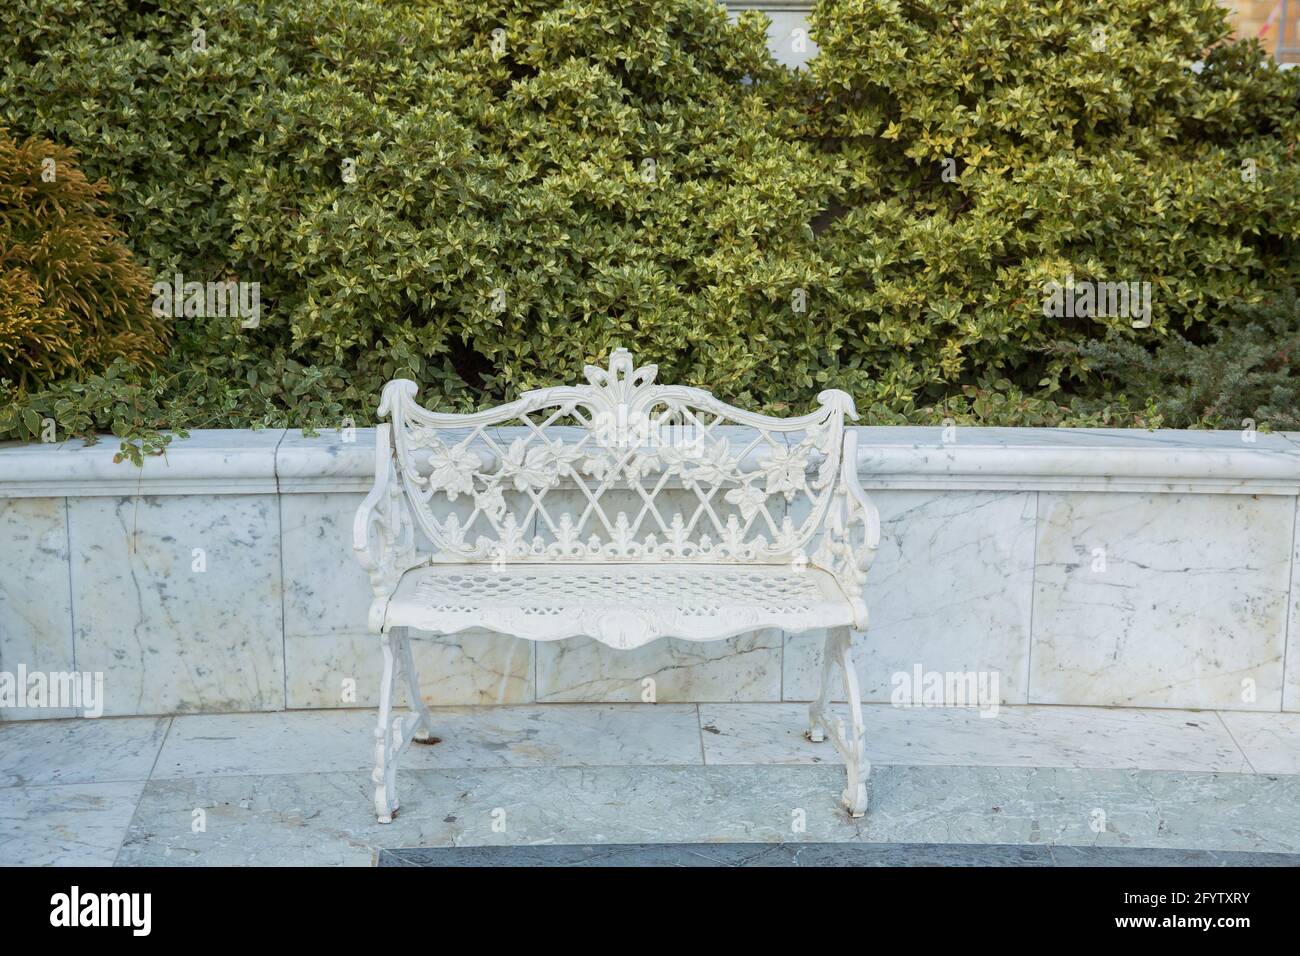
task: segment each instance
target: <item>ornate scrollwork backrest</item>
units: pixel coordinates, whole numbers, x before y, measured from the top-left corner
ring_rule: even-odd
[[[606,369],[586,365],[587,385],[536,389],[505,405],[465,415],[429,412],[416,402],[416,383],[395,379],[384,388],[379,414],[391,417],[395,464],[418,526],[435,546],[437,561],[682,561],[748,563],[798,562],[825,520],[839,476],[845,416],[857,418],[849,395],[836,389],[820,393],[818,410],[806,416],[784,419],[750,413],[721,402],[704,389],[656,384],[657,366],[634,367],[630,352],[616,348]]]

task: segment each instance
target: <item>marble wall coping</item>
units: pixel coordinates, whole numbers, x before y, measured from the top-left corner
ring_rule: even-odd
[[[1257,434],[1247,442],[1240,431],[1007,428],[967,428],[858,427],[859,471],[864,487],[881,489],[1111,491],[1158,493],[1300,494],[1300,433]],[[307,438],[299,429],[205,429],[174,440],[164,455],[145,459],[143,467],[113,461],[120,443],[110,436],[89,447],[81,440],[47,444],[0,442],[0,498],[49,497],[356,492],[368,490],[373,477],[374,429],[358,428],[351,434],[329,429]],[[497,440],[506,443],[527,429],[495,428]]]

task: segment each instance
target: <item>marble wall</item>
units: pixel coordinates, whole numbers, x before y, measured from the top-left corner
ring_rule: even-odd
[[[869,579],[870,629],[855,636],[856,665],[866,700],[889,701],[900,674],[960,672],[996,677],[997,702],[1300,711],[1300,439],[1268,435],[1246,448],[1234,433],[966,432],[953,447],[928,430],[861,429],[860,472],[882,514],[882,542]],[[113,449],[0,447],[0,670],[102,672],[106,715],[328,708],[374,704],[378,679],[378,649],[365,628],[369,583],[351,554],[351,520],[373,470],[373,432],[362,428],[347,438],[281,432],[196,434],[139,474],[101,462]],[[626,653],[584,639],[538,645],[479,632],[416,643],[424,697],[438,705],[572,701],[747,702],[808,699],[815,695],[824,635],[767,631],[708,645],[666,640]],[[72,712],[0,706],[0,719],[64,716]]]

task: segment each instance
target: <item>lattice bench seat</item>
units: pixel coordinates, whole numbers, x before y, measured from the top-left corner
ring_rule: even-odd
[[[369,627],[380,639],[384,663],[376,737],[375,810],[381,823],[397,812],[396,761],[411,740],[431,734],[434,719],[422,699],[409,642],[414,634],[447,635],[477,627],[538,642],[582,635],[627,650],[658,639],[716,640],[767,628],[828,631],[819,699],[810,706],[808,737],[819,742],[829,734],[847,764],[843,801],[854,817],[866,812],[868,772],[858,684],[850,649],[851,630],[867,626],[864,580],[879,539],[878,513],[857,482],[855,437],[843,419],[857,416],[847,393],[821,392],[817,412],[788,420],[758,415],[727,405],[703,390],[655,384],[656,366],[634,367],[629,353],[619,348],[606,369],[586,366],[588,385],[532,390],[506,406],[466,415],[429,412],[415,402],[416,384],[396,379],[384,388],[376,437],[376,483],[356,514],[355,550],[373,585]],[[849,725],[827,716],[831,677],[840,668],[848,703]],[[396,684],[404,675],[414,712],[395,713]]]
[[[770,627],[793,631],[849,626],[853,623],[852,607],[832,575],[820,569],[771,566],[632,564],[606,565],[517,565],[502,568],[441,565],[418,568],[404,575],[390,603],[387,618],[390,627],[406,627],[446,635],[476,627],[540,642],[583,634],[620,650],[638,647],[664,636],[695,640],[718,640]]]

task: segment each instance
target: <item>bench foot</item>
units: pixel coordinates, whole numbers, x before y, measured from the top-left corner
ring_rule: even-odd
[[[870,770],[870,763],[865,754],[865,730],[862,714],[859,684],[851,653],[851,630],[847,627],[833,628],[827,637],[824,653],[819,696],[809,707],[809,728],[805,735],[812,742],[822,742],[828,735],[845,762],[847,781],[840,799],[853,818],[865,815],[868,801],[866,785]],[[847,732],[842,718],[828,720],[826,712],[829,705],[833,672],[837,666],[841,671],[850,720]]]
[[[868,805],[868,797],[866,784],[862,783],[857,786],[852,794],[847,788],[841,795],[842,801],[852,817],[856,818],[864,816]]]
[[[432,736],[432,716],[420,695],[412,654],[405,630],[382,635],[383,667],[377,723],[375,731],[375,766],[371,776],[375,785],[374,803],[377,820],[382,824],[391,823],[399,808],[396,784],[397,761],[401,753],[413,739],[433,743],[439,739]],[[398,669],[404,671],[414,713],[405,715],[393,713]]]

